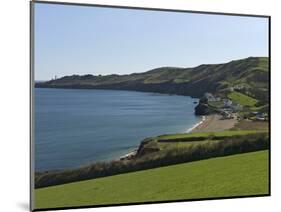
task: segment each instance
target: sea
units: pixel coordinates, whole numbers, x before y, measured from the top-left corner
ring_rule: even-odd
[[[172,95],[153,93],[130,91],[85,89],[66,89],[44,88],[35,88],[34,103],[34,119],[35,171],[39,172],[44,171],[74,168],[96,162],[116,159],[137,148],[141,141],[146,138],[163,134],[178,133],[186,132],[198,123],[202,118],[194,115],[194,108],[198,99],[185,96]]]

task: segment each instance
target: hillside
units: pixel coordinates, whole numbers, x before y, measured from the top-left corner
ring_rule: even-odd
[[[173,200],[237,196],[258,195],[264,195],[268,194],[268,150],[210,159],[189,163],[175,165],[113,176],[50,187],[38,189],[35,190],[35,209],[47,208],[78,206],[112,204]]]
[[[119,75],[115,74],[103,76],[86,75],[80,76],[79,75],[65,76],[61,78],[41,83],[36,83],[35,87],[46,88],[80,88],[107,89],[130,90],[150,92],[155,92],[171,94],[187,95],[200,98],[206,92],[216,93],[220,92],[222,94],[232,88],[239,88],[240,91],[256,99],[264,102],[268,102],[268,89],[269,85],[268,62],[268,58],[264,57],[248,57],[250,58],[232,61],[224,64],[206,65],[201,65],[194,68],[186,68],[166,67],[158,68],[142,73],[135,73],[127,75]]]

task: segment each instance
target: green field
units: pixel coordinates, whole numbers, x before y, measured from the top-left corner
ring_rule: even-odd
[[[128,203],[155,201],[219,197],[268,194],[268,151],[259,151],[257,152],[249,153],[211,159],[169,166],[147,170],[90,180],[38,189],[35,190],[35,209],[48,208],[93,205]]]
[[[161,150],[177,149],[188,148],[192,146],[194,147],[198,145],[203,145],[209,143],[209,144],[211,143],[213,144],[219,142],[219,140],[205,140],[201,141],[197,141],[183,142],[159,142],[158,144]]]
[[[251,107],[255,106],[255,105],[258,101],[255,99],[244,94],[237,92],[230,92],[232,93],[228,94],[228,98],[232,99],[231,100],[244,106],[249,106]]]
[[[196,140],[199,138],[205,138],[214,137],[214,136],[218,138],[223,137],[221,138],[236,136],[243,135],[254,134],[262,132],[265,132],[265,130],[263,131],[251,130],[240,130],[238,131],[228,130],[226,131],[210,133],[183,133],[163,135],[155,137],[156,140],[164,141],[164,140],[183,139],[188,138],[191,140]]]

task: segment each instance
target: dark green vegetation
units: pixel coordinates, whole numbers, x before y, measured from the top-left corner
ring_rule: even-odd
[[[225,131],[227,132],[213,133],[202,133],[171,135],[160,136],[146,139],[141,143],[139,148],[135,157],[129,159],[95,163],[88,166],[75,169],[37,173],[35,179],[35,184],[36,188],[49,186],[96,178],[141,170],[194,161],[210,158],[255,151],[268,149],[269,143],[269,136],[267,131],[260,132],[256,131]]]
[[[39,189],[35,189],[35,209],[77,206],[113,204],[131,203],[155,201],[208,198],[255,195],[264,195],[268,194],[268,151],[259,151],[256,152],[216,158],[194,162],[175,165],[147,170],[96,179]]]
[[[42,83],[37,83],[35,87],[56,88],[84,88],[107,89],[130,90],[185,95],[201,98],[205,92],[216,93],[220,93],[229,92],[229,88],[237,88],[240,92],[259,100],[262,106],[266,102],[268,102],[268,90],[269,86],[268,69],[268,58],[262,57],[249,57],[249,58],[233,61],[223,64],[207,65],[203,65],[193,68],[182,68],[166,67],[158,68],[142,73],[135,73],[127,75],[119,75],[115,74],[104,76],[85,75],[83,76],[76,75],[68,76]]]

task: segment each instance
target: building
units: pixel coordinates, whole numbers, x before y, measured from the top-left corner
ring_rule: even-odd
[[[260,113],[256,115],[256,119],[260,121],[266,121],[267,119],[267,114],[265,113]]]
[[[234,90],[240,90],[244,89],[244,86],[242,85],[235,85],[234,88]]]
[[[209,102],[221,101],[221,98],[219,97],[215,97],[213,94],[209,93],[205,93],[204,96],[207,100]]]
[[[229,99],[224,99],[224,107],[231,107],[233,102]]]

